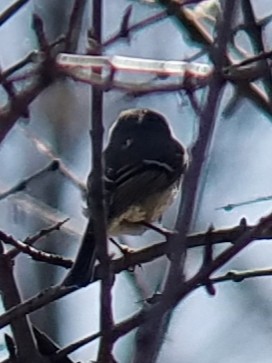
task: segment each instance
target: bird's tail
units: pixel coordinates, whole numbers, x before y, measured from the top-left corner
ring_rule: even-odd
[[[69,271],[62,284],[65,286],[86,286],[90,282],[93,277],[94,267],[96,256],[96,246],[94,233],[93,222],[92,218],[90,218],[84,235],[77,255],[74,263],[70,271]]]

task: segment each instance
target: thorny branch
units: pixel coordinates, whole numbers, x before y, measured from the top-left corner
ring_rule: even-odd
[[[17,0],[17,1],[1,13],[0,18],[0,26],[9,19],[24,5],[28,2],[30,1],[28,0]]]
[[[147,310],[141,310],[137,312],[130,317],[113,327],[114,342],[145,322],[153,319],[158,316],[177,306],[178,303],[196,289],[204,285],[204,287],[209,279],[210,283],[234,279],[235,279],[235,273],[231,272],[229,273],[229,277],[224,276],[212,279],[210,278],[211,274],[224,265],[254,240],[259,233],[266,233],[267,230],[271,230],[272,222],[272,213],[260,220],[258,224],[251,230],[244,233],[241,237],[236,240],[234,245],[228,248],[221,253],[213,260],[209,264],[205,265],[191,278],[182,285],[176,292],[170,301],[167,296],[165,297],[162,293],[160,302],[154,305],[152,309]],[[73,344],[56,353],[56,358],[59,359],[65,354],[69,354],[73,351],[90,342],[102,336],[104,332],[100,331]],[[261,271],[258,275],[257,271],[251,273],[251,277],[260,276],[268,276],[271,272],[271,268],[266,271]],[[245,276],[250,277],[250,273],[246,271]]]
[[[247,226],[243,223],[239,226],[235,227],[232,229],[226,229],[192,235],[187,240],[188,246],[195,247],[205,246],[203,244],[207,241],[208,235],[212,243],[222,243],[229,242],[235,245],[245,235],[254,235],[254,240],[265,239],[272,239],[272,226],[264,229],[258,228],[259,223],[254,226]],[[11,320],[30,313],[52,302],[77,290],[75,287],[65,288],[61,286],[58,286],[49,288],[22,303],[18,306],[6,312],[0,316],[0,328],[2,328],[11,322]],[[115,274],[119,273],[132,267],[141,264],[149,262],[156,258],[163,256],[169,251],[169,247],[165,242],[143,248],[132,253],[127,256],[122,257],[112,261],[112,269]],[[94,282],[101,278],[101,268],[99,264],[95,269],[94,278]]]
[[[28,246],[32,246],[34,244],[39,240],[47,236],[54,231],[56,231],[60,230],[61,226],[69,220],[68,218],[64,220],[56,223],[53,225],[47,228],[44,228],[42,229],[32,236],[27,237],[23,242],[24,244]],[[20,250],[16,248],[12,249],[11,249],[5,254],[10,258],[15,258],[20,252]],[[70,264],[69,268],[71,266]]]
[[[0,240],[5,244],[11,245],[17,249],[17,250],[30,256],[34,260],[42,262],[45,262],[54,265],[61,266],[66,268],[70,268],[71,266],[71,261],[67,261],[62,257],[49,253],[39,250],[30,245],[18,240],[17,240],[11,236],[9,236],[2,231],[0,231]],[[10,258],[10,253],[9,255],[7,254]]]
[[[221,276],[211,277],[212,273],[223,265],[244,248],[253,240],[266,238],[272,239],[271,224],[271,215],[261,220],[256,226],[249,226],[243,225],[227,230],[215,230],[205,233],[186,237],[187,231],[183,232],[182,239],[186,240],[187,247],[207,245],[207,238],[210,244],[206,249],[206,259],[198,273],[192,278],[180,285],[176,296],[168,295],[166,287],[161,301],[148,311],[141,311],[119,324],[114,325],[111,315],[111,287],[109,283],[112,273],[118,273],[132,266],[149,261],[172,251],[165,242],[133,252],[129,257],[124,257],[111,261],[107,271],[102,263],[95,268],[95,280],[103,278],[105,283],[101,301],[107,304],[103,311],[107,318],[101,326],[101,331],[57,352],[55,356],[56,360],[85,344],[99,337],[103,337],[99,356],[103,356],[103,351],[110,355],[113,343],[119,338],[144,322],[157,317],[174,308],[181,300],[198,287],[209,284],[211,289],[215,283],[232,280],[238,282],[244,279],[259,276],[271,276],[271,269],[264,269],[239,272],[233,271]],[[9,103],[0,112],[0,141],[2,141],[20,116],[27,114],[27,107],[41,91],[58,78],[59,72],[56,68],[51,52],[57,42],[53,46],[49,43],[43,28],[43,21],[35,15],[34,20],[34,28],[40,47],[42,57],[37,57],[36,52],[29,54],[16,65],[1,73],[0,80],[9,97]],[[190,13],[178,6],[178,2],[166,1],[160,1],[168,6],[168,12],[164,11],[156,14],[133,25],[129,25],[131,14],[131,6],[126,12],[118,32],[102,44],[103,49],[120,39],[128,39],[131,33],[162,20],[166,18],[170,13],[180,20],[192,39],[207,47],[210,54],[214,49],[212,44],[213,40],[202,25]],[[0,316],[0,327],[4,326],[24,316],[53,301],[73,292],[77,288],[65,288],[57,286],[47,290],[32,298],[22,303],[18,299],[14,307],[7,307],[8,311]],[[254,15],[250,1],[244,3],[248,34],[255,34],[256,51],[262,53],[240,62],[240,66],[247,65],[253,62],[265,60],[265,85],[269,88],[271,84],[271,77],[266,60],[271,57],[271,52],[265,50],[259,25]],[[266,97],[255,85],[248,83],[254,78],[239,80],[239,76],[231,78],[228,79],[233,82],[240,93],[251,99],[261,108],[271,115],[271,105]],[[75,1],[65,42],[65,51],[75,51],[85,2]],[[9,76],[32,61],[38,65],[33,74],[35,76],[30,85],[16,94]],[[48,148],[47,152],[52,162],[46,167],[14,186],[5,196],[25,188],[29,182],[41,176],[57,164],[64,174],[70,177],[69,169],[61,168],[58,160]],[[8,243],[12,243],[17,249],[39,258],[41,254],[47,263],[52,257],[6,235],[1,232],[0,237]],[[0,26],[21,8],[20,7],[28,2],[27,0],[18,0],[0,15]],[[212,244],[228,241],[234,243],[218,256],[214,258],[211,248]],[[139,89],[138,93],[161,91],[160,87],[151,89]],[[55,262],[59,265],[71,266],[71,261],[63,259]],[[109,261],[105,242],[101,260]],[[15,257],[16,253],[14,248],[3,257],[8,259]],[[227,70],[232,70],[239,67],[229,59]],[[27,241],[30,245],[44,234],[40,232],[39,237],[31,238]],[[33,345],[30,349],[35,356],[37,350]],[[209,116],[215,112],[207,106]],[[264,68],[253,76],[260,77]],[[168,91],[176,90],[178,86],[171,86]],[[97,157],[97,161],[101,163],[101,152]],[[220,41],[221,48],[225,46],[225,41]],[[26,331],[31,333],[29,326],[25,325]],[[34,344],[31,337],[27,344]],[[204,160],[198,160],[200,166]],[[77,185],[85,189],[78,181]],[[196,159],[201,155],[196,152]],[[205,124],[205,116],[201,122]],[[180,219],[184,222],[185,217]]]
[[[112,301],[112,294],[111,290],[113,283],[113,273],[111,269],[110,258],[108,251],[106,217],[106,211],[104,181],[103,177],[104,173],[102,157],[103,143],[103,134],[104,130],[103,123],[103,92],[97,88],[93,88],[92,93],[91,135],[92,141],[92,173],[93,178],[92,182],[93,190],[92,200],[93,202],[94,226],[94,232],[98,257],[101,267],[100,311],[100,328],[103,332],[103,336],[100,342],[97,361],[111,363],[115,361],[112,356],[113,342],[111,334],[113,324]],[[103,20],[103,0],[93,0],[93,12],[92,25],[96,41],[101,44]]]
[[[212,76],[205,106],[202,111],[199,123],[199,130],[197,139],[191,151],[191,161],[184,177],[183,186],[183,196],[178,213],[175,229],[178,232],[169,238],[170,250],[170,266],[166,276],[166,281],[164,289],[162,302],[158,303],[158,307],[151,308],[153,319],[149,319],[149,324],[156,324],[156,330],[152,332],[152,338],[147,327],[144,345],[139,341],[135,363],[140,363],[145,356],[149,362],[156,362],[159,352],[171,318],[171,310],[167,307],[173,301],[185,282],[184,269],[186,250],[186,246],[185,242],[192,222],[194,217],[194,213],[197,206],[197,193],[200,193],[200,179],[204,169],[206,159],[210,146],[215,126],[217,111],[225,83],[222,77],[222,70],[225,65],[226,59],[226,52],[232,21],[234,10],[234,4],[226,3],[223,13],[224,17],[222,21],[217,23],[217,42],[214,48],[213,60],[214,64],[214,72]],[[139,354],[144,348],[144,354]]]

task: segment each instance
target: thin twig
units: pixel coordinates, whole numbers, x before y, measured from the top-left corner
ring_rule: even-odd
[[[165,19],[169,16],[167,12],[166,11],[162,11],[158,13],[157,13],[134,24],[130,26],[127,26],[126,31],[126,38],[133,32],[135,32],[143,29],[160,21]],[[117,32],[108,39],[102,43],[102,47],[105,48],[110,46],[116,43],[116,41],[124,39],[124,33],[122,28],[121,26],[118,32]],[[124,13],[124,18],[126,14],[127,13]],[[123,23],[124,20],[120,22]]]
[[[1,109],[0,120],[0,143],[2,142],[8,133],[14,125],[18,118],[24,114],[28,104],[30,104],[46,86],[37,79],[34,80],[34,81],[19,94],[18,94],[13,102],[7,106]]]
[[[87,0],[75,0],[74,3],[73,9],[71,15],[69,19],[69,25],[65,41],[65,46],[64,48],[66,53],[72,53],[76,52],[77,47],[79,38],[84,11],[86,4]]]
[[[221,282],[225,282],[229,281],[238,283],[248,279],[259,277],[271,277],[272,275],[272,268],[262,268],[264,269],[260,269],[246,270],[240,271],[232,270],[223,275],[220,275],[210,279],[213,284],[216,284]]]
[[[184,268],[186,248],[186,243],[185,243],[194,214],[197,202],[197,193],[199,190],[200,180],[210,145],[216,120],[216,116],[218,105],[220,101],[224,83],[221,73],[226,61],[226,50],[234,7],[233,3],[225,6],[224,19],[218,26],[218,35],[216,45],[213,50],[214,70],[212,75],[206,104],[202,111],[199,123],[199,133],[196,142],[191,151],[191,162],[184,178],[183,185],[183,197],[179,209],[175,229],[177,233],[169,237],[170,249],[170,268],[166,275],[165,284],[162,301],[158,303],[159,308],[155,310],[158,314],[152,313],[153,319],[150,319],[147,324],[142,325],[145,332],[144,344],[141,344],[143,337],[136,350],[137,353],[134,362],[139,363],[143,360],[143,356],[150,363],[156,362],[165,335],[168,328],[172,313],[169,308],[165,309],[173,300],[184,283]],[[156,329],[152,331],[152,336],[150,336],[150,331],[156,325]],[[166,1],[167,7],[172,1]]]
[[[44,306],[45,306],[54,301],[69,294],[78,289],[75,287],[63,287],[62,285],[58,285],[46,289],[40,292],[33,297],[8,310],[0,316],[0,328],[4,327],[9,324],[13,319],[17,319],[30,313]]]
[[[202,24],[196,18],[191,10],[180,7],[178,3],[174,1],[164,0],[160,0],[162,5],[166,5],[170,4],[168,7],[168,11],[175,16],[176,19],[187,33],[191,40],[196,42],[203,46],[207,49],[209,54],[214,41],[212,37]],[[272,115],[272,105],[268,100],[265,93],[257,85],[249,83],[245,80],[243,81],[237,80],[233,80],[232,84],[233,83],[237,88],[239,92],[239,95],[243,96],[249,99],[259,108],[261,112],[265,112],[269,117]],[[233,64],[233,62],[229,57],[229,65]]]
[[[62,221],[56,223],[49,227],[41,229],[40,231],[32,236],[27,237],[23,242],[25,244],[30,246],[34,244],[40,239],[47,236],[54,231],[58,231],[61,227],[64,224],[70,219],[68,218],[67,218]],[[10,249],[6,254],[11,259],[16,257],[20,252],[17,248],[12,248],[14,249]]]
[[[252,5],[251,0],[242,0],[241,5],[245,21],[245,25],[248,25],[248,29],[247,31],[249,34],[249,39],[251,43],[256,54],[265,53],[266,49],[265,50],[265,45],[263,40],[262,27],[256,22],[258,22],[254,13],[254,10]],[[272,79],[271,70],[265,58],[262,63],[264,65],[263,74],[263,81],[265,89],[271,103],[272,97]]]
[[[34,260],[48,263],[48,264],[60,266],[66,268],[70,268],[72,263],[72,261],[64,259],[63,257],[42,251],[35,248],[21,241],[17,240],[16,239],[0,230],[0,240],[4,243],[10,245],[11,245],[21,252],[28,255]]]
[[[22,316],[18,319],[11,321],[11,327],[12,331],[16,344],[16,354],[19,362],[25,362],[30,361],[34,363],[45,363],[39,355],[34,339],[28,317]],[[2,253],[0,256],[0,287],[4,305],[6,311],[16,306],[20,305],[21,301],[17,286],[13,275],[11,262],[9,258]]]
[[[33,312],[44,306],[73,292],[79,289],[75,287],[65,287],[58,285],[44,290],[38,294],[6,312],[0,316],[0,329],[4,327],[10,323],[12,319],[16,319],[20,317]],[[233,242],[234,247],[245,236],[250,236],[256,240],[261,239],[272,239],[272,227],[271,225],[266,228],[260,228],[260,222],[254,226],[238,226],[228,230],[220,230],[210,233],[210,237],[213,243],[216,243],[216,238],[218,243],[229,242]],[[128,257],[126,256],[112,261],[112,270],[116,273],[127,270],[129,266],[137,265],[141,263],[149,262],[153,259],[163,255],[168,251],[169,245],[168,247],[165,242],[156,245],[150,246],[134,252]],[[200,233],[202,234],[193,235],[188,238],[188,244],[193,247],[203,246],[203,243],[207,240],[206,233]],[[101,275],[99,264],[95,269],[94,277],[93,281],[97,281]],[[134,317],[128,320],[128,324],[133,327],[135,323]],[[202,282],[197,281],[197,286]],[[227,259],[222,262],[228,262],[228,259]],[[122,323],[126,326],[126,322]]]
[[[0,200],[1,200],[13,194],[24,190],[27,188],[28,184],[34,180],[38,179],[45,174],[46,174],[50,171],[54,171],[58,169],[58,161],[54,160],[55,161],[52,161],[44,167],[39,170],[33,174],[17,183],[17,184],[6,191],[0,194]]]
[[[85,183],[82,182],[65,164],[52,149],[48,146],[47,146],[45,142],[35,135],[29,129],[24,127],[25,126],[20,125],[20,127],[22,131],[27,137],[27,138],[31,140],[39,151],[45,155],[50,159],[52,163],[57,163],[59,172],[66,177],[80,190],[82,194],[86,194],[86,188]]]
[[[18,0],[8,8],[1,13],[0,16],[0,27],[5,22],[19,10],[22,6],[26,4],[29,0]]]
[[[48,57],[48,52],[50,47],[46,36],[45,34],[43,21],[41,17],[37,14],[33,14],[32,23],[32,27],[36,35],[40,50],[44,51],[47,55]]]
[[[154,305],[153,309],[146,311],[141,310],[135,313],[130,317],[115,325],[112,329],[115,341],[117,340],[150,319],[153,319],[164,312],[174,308],[179,302],[189,294],[201,286],[205,285],[211,274],[228,262],[255,239],[259,235],[271,229],[272,223],[272,213],[266,217],[262,218],[254,228],[245,232],[242,236],[235,241],[234,245],[228,248],[212,261],[208,266],[204,266],[198,273],[189,280],[184,283],[172,298],[172,300],[165,299],[164,295],[159,299],[166,302],[162,304],[160,303]],[[98,338],[103,336],[103,332],[101,331],[74,343],[60,350],[56,353],[54,361],[60,359],[63,355],[72,353],[73,351],[90,342]],[[260,272],[255,271],[251,273],[249,271],[245,272],[245,276],[251,277],[260,276],[267,276],[272,274],[271,268],[266,270],[260,270]],[[230,276],[223,275],[222,277],[212,278],[210,280],[214,283],[233,279],[238,273],[230,272]]]

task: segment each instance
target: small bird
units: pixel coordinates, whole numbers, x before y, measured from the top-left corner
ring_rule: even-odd
[[[108,144],[103,153],[104,168],[104,178],[107,230],[107,236],[117,236],[123,234],[139,234],[146,230],[146,225],[157,221],[172,202],[179,188],[182,177],[186,169],[186,151],[182,144],[173,136],[166,118],[161,114],[150,109],[129,109],[121,112],[111,129]],[[74,285],[81,286],[87,285],[92,278],[96,255],[96,245],[94,235],[94,222],[92,216],[92,181],[93,177],[91,171],[87,183],[87,203],[89,219],[78,254],[71,269],[63,281],[63,285],[68,286]]]

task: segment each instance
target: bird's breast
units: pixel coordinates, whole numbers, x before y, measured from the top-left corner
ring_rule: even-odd
[[[165,210],[172,204],[178,192],[179,187],[179,183],[175,182],[174,184],[170,186],[167,190],[160,193],[156,193],[148,197],[145,201],[140,204],[135,204],[131,206],[123,213],[119,216],[115,218],[110,222],[108,232],[110,236],[116,236],[122,234],[134,234],[132,235],[142,234],[147,228],[143,225],[141,225],[141,222],[152,223],[160,219]]]

